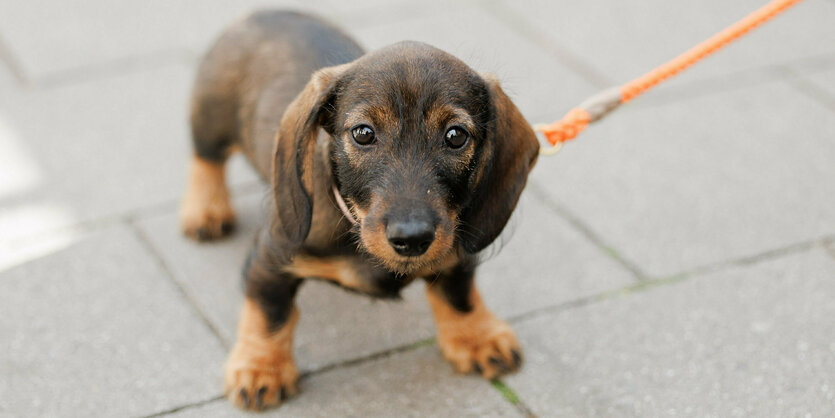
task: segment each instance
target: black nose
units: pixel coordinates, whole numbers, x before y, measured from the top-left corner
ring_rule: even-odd
[[[418,256],[426,252],[433,241],[435,236],[435,227],[430,221],[415,219],[410,219],[405,221],[389,221],[386,227],[386,235],[393,249],[399,254],[405,256]]]

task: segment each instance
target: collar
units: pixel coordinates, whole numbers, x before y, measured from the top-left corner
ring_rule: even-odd
[[[341,195],[334,183],[332,186],[332,191],[337,204],[344,216],[354,225],[358,225],[358,222],[352,213],[349,209],[345,201]]]

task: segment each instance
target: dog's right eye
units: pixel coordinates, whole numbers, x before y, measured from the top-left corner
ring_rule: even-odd
[[[375,139],[375,134],[372,128],[366,125],[361,125],[352,129],[352,135],[355,142],[361,145],[368,145],[372,143]]]

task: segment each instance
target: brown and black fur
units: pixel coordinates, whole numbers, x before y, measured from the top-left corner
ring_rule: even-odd
[[[425,44],[404,41],[368,54],[340,30],[315,18],[300,13],[261,11],[230,27],[201,63],[193,95],[191,118],[195,156],[181,215],[185,234],[200,240],[217,238],[230,231],[235,219],[222,174],[228,155],[240,149],[272,187],[273,209],[267,226],[259,234],[244,269],[246,299],[236,342],[226,366],[226,394],[237,406],[255,410],[277,404],[296,392],[297,371],[292,356],[292,334],[299,315],[293,299],[304,279],[317,278],[374,296],[393,297],[416,278],[427,278],[427,296],[437,324],[439,345],[445,357],[461,372],[476,371],[488,379],[516,368],[522,360],[513,330],[484,307],[474,283],[478,252],[491,243],[501,232],[515,206],[539,151],[535,135],[494,78],[475,72],[453,56]],[[374,128],[375,142],[364,146],[353,140],[352,130],[361,124]],[[335,185],[360,225],[353,225],[339,210],[330,188]],[[425,229],[422,241],[396,241],[394,236],[417,225]],[[470,134],[465,145],[456,149],[443,139],[451,129]]]

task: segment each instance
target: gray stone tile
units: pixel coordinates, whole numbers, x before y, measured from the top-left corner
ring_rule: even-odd
[[[813,83],[815,87],[821,90],[826,97],[826,99],[824,99],[833,110],[835,110],[835,65],[833,68],[829,70],[816,72],[804,75],[804,77]]]
[[[760,0],[679,2],[655,0],[636,3],[599,0],[566,3],[541,0],[522,2],[503,0],[506,6],[511,7],[571,53],[578,56],[618,84],[632,79],[669,60],[765,4]],[[835,43],[822,41],[835,38],[835,28],[831,23],[835,16],[835,4],[825,0],[809,0],[796,6],[779,17],[686,72],[671,83],[682,82],[828,53],[835,52]]]
[[[202,53],[227,25],[254,10],[268,8],[305,10],[324,16],[342,25],[350,33],[356,22],[361,21],[363,27],[401,18],[406,13],[426,14],[428,6],[418,7],[403,1],[370,0],[351,2],[333,0],[310,2],[302,0],[284,0],[204,1],[192,0],[173,2],[154,0],[140,4],[127,1],[94,0],[72,5],[46,0],[23,2],[5,0],[0,3],[0,26],[10,48],[19,58],[21,66],[28,76],[35,79],[44,79],[68,72],[75,72],[117,64],[121,66],[141,66],[153,59],[172,60],[179,54],[185,57],[197,53]]]
[[[193,0],[173,2],[158,0],[143,2],[96,0],[73,4],[44,0],[22,2],[7,0],[0,2],[0,26],[11,50],[19,57],[20,63],[27,75],[35,79],[60,72],[104,64],[116,60],[132,59],[141,62],[143,57],[161,52],[189,49],[200,51],[228,24],[258,5],[293,6],[299,3],[294,1],[272,1],[268,2],[240,1],[234,2]]]
[[[478,283],[486,302],[499,316],[507,317],[630,284],[631,277],[578,234],[532,199],[525,198],[504,239],[510,242],[479,269]],[[416,283],[406,289],[403,302],[376,301],[323,283],[310,281],[301,289],[298,301],[302,315],[297,331],[296,352],[301,369],[311,370],[339,361],[360,357],[434,336],[432,318],[424,299],[424,284]],[[241,225],[237,233],[229,239],[209,244],[195,244],[181,237],[175,215],[163,216],[141,222],[140,226],[164,257],[178,279],[220,330],[227,342],[234,341],[238,312],[242,301],[240,270],[262,216],[264,200],[259,194],[235,200]]]
[[[46,91],[24,91],[0,98],[0,164],[0,174],[5,179],[0,187],[0,207],[26,213],[25,207],[34,206],[60,212],[61,216],[37,222],[42,225],[20,233],[33,233],[45,229],[122,214],[135,210],[178,201],[184,189],[191,148],[187,119],[188,97],[193,71],[180,65]],[[235,158],[229,179],[233,185],[252,182],[256,177],[240,158]]]
[[[193,312],[162,270],[128,229],[119,227],[81,239],[65,249],[0,273],[0,377],[0,415],[25,416],[136,416],[210,398],[218,393],[222,379],[220,365],[224,352],[219,342]]]
[[[835,262],[820,250],[814,250],[668,285],[545,316],[516,324],[523,343],[528,345],[526,363],[521,372],[505,381],[539,416],[832,416],[835,412],[835,378],[831,372],[835,366],[835,306],[831,302],[835,294]]]
[[[3,60],[2,44],[0,47],[0,95],[4,95],[9,94],[17,88],[17,81],[9,68]]]
[[[312,376],[302,381],[302,394],[275,410],[267,412],[263,416],[315,417],[385,417],[394,416],[427,417],[521,416],[519,412],[486,382],[477,377],[456,375],[445,363],[434,347],[424,347],[405,353],[399,354],[356,366],[337,369]],[[188,409],[171,416],[179,418],[194,417],[229,417],[242,415],[227,401],[218,401],[201,407]]]
[[[536,117],[566,110],[597,90],[559,62],[501,23],[481,9],[456,10],[447,5],[437,5],[430,15],[375,26],[365,29],[352,30],[359,40],[370,49],[376,49],[401,40],[413,40],[427,43],[455,55],[477,71],[496,74],[507,92],[527,117]]]
[[[835,144],[829,139],[835,136],[835,119],[829,110],[785,84],[771,83],[751,88],[700,97],[659,107],[624,108],[598,125],[589,128],[576,142],[568,144],[558,157],[541,159],[532,175],[552,199],[579,217],[606,242],[651,275],[663,276],[711,263],[742,257],[835,233],[834,193],[835,187]]]

